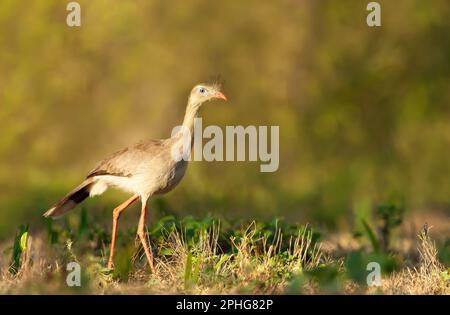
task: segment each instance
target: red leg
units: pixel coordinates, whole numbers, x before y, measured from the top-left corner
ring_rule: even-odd
[[[152,272],[155,274],[156,270],[153,263],[153,258],[151,248],[147,241],[145,230],[146,210],[146,202],[142,201],[142,209],[137,233],[143,246],[148,263]]]
[[[118,221],[121,213],[124,210],[135,201],[139,198],[139,195],[135,195],[114,209],[113,214],[113,219],[112,238],[110,250],[110,255],[108,263],[108,268],[111,269],[113,268],[113,260],[114,252],[116,237]]]

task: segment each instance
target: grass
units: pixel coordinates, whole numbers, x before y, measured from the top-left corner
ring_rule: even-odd
[[[383,288],[385,292],[393,294],[400,294],[404,293],[409,294],[450,294],[449,287],[449,269],[445,269],[441,262],[438,259],[438,253],[434,242],[430,239],[428,227],[425,225],[418,237],[419,241],[418,250],[420,257],[420,262],[417,266],[410,268],[409,267],[395,274],[391,277],[390,281],[384,284]]]
[[[278,220],[267,223],[255,222],[240,223],[224,222],[209,217],[200,220],[189,217],[178,219],[172,216],[163,217],[156,223],[149,226],[148,235],[153,247],[157,272],[152,275],[145,263],[145,256],[136,239],[134,228],[120,232],[114,271],[105,268],[109,250],[110,235],[99,225],[89,224],[86,211],[81,211],[77,226],[65,227],[49,221],[47,231],[40,231],[32,234],[26,226],[21,226],[12,242],[3,244],[3,256],[11,259],[1,259],[0,272],[0,293],[6,294],[25,293],[42,293],[147,294],[189,293],[196,294],[313,294],[322,293],[345,294],[450,294],[450,280],[449,271],[440,259],[440,252],[448,252],[448,242],[436,244],[430,236],[430,228],[425,225],[414,238],[393,232],[401,226],[401,220],[396,220],[397,224],[387,224],[386,211],[381,212],[384,217],[379,226],[371,222],[362,223],[367,234],[338,233],[320,233],[315,227],[291,224]],[[366,284],[368,262],[377,262],[381,269],[381,285],[373,288]],[[69,262],[78,262],[81,268],[80,287],[71,287],[66,284],[66,278],[72,274],[65,268]],[[381,240],[389,234],[389,243]]]

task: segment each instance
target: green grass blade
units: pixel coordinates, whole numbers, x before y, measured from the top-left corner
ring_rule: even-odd
[[[189,252],[186,259],[185,273],[184,277],[185,287],[186,289],[188,287],[191,281],[192,273],[192,260],[193,258],[191,253]]]
[[[361,222],[368,237],[372,245],[373,249],[375,252],[379,252],[380,246],[380,244],[373,230],[369,225],[366,220],[362,219],[361,218]]]
[[[13,274],[17,274],[19,272],[21,265],[21,258],[26,249],[26,246],[28,234],[28,230],[29,226],[27,225],[22,225],[19,227],[19,231],[16,235],[14,241],[12,253],[11,263],[9,268],[9,272]]]

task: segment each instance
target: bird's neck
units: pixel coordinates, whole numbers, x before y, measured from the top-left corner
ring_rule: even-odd
[[[193,101],[189,100],[186,110],[182,126],[184,127],[182,128],[189,130],[192,137],[193,137],[194,127],[194,119],[198,117],[201,103],[191,102]]]

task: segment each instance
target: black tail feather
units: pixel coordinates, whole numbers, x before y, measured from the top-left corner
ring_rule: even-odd
[[[82,183],[58,202],[42,215],[45,217],[55,217],[60,216],[74,208],[78,204],[85,200],[90,195],[90,191],[94,183],[94,181],[91,177]]]

